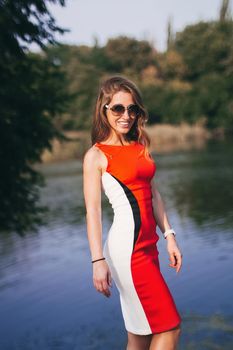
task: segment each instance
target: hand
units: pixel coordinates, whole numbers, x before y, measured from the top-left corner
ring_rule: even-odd
[[[93,282],[96,289],[98,291],[101,293],[103,293],[106,297],[110,297],[111,293],[109,289],[109,287],[112,287],[112,280],[110,271],[108,266],[105,260],[101,260],[94,263],[93,264]]]
[[[169,255],[169,260],[172,262],[168,265],[171,267],[176,268],[176,273],[178,273],[180,271],[182,263],[182,254],[179,249],[176,242],[175,238],[173,234],[169,234],[166,239],[167,239],[167,248]]]

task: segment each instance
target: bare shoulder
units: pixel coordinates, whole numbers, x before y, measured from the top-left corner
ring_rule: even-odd
[[[83,166],[84,170],[90,170],[92,171],[97,170],[101,170],[102,153],[101,152],[95,145],[92,145],[85,153],[83,159]]]

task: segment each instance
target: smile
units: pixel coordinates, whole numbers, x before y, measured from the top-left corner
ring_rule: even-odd
[[[122,126],[128,126],[131,124],[128,122],[117,122],[117,124],[120,124]]]

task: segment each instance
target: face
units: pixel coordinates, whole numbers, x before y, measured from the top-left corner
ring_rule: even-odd
[[[113,129],[122,134],[127,134],[136,120],[136,116],[129,116],[128,111],[126,108],[127,106],[136,104],[134,102],[131,94],[123,91],[118,91],[120,92],[115,93],[111,101],[108,105],[109,107],[106,111],[107,118],[109,123]],[[123,114],[119,115],[116,116],[110,108],[119,104],[124,105],[125,109],[125,110]]]

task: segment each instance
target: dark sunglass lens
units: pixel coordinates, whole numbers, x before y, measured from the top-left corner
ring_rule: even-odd
[[[113,113],[119,115],[124,113],[125,109],[123,105],[119,104],[117,105],[115,105],[111,108]]]
[[[128,109],[129,111],[129,115],[133,117],[137,116],[139,114],[140,110],[140,108],[136,105],[131,105],[131,107],[130,105]]]

